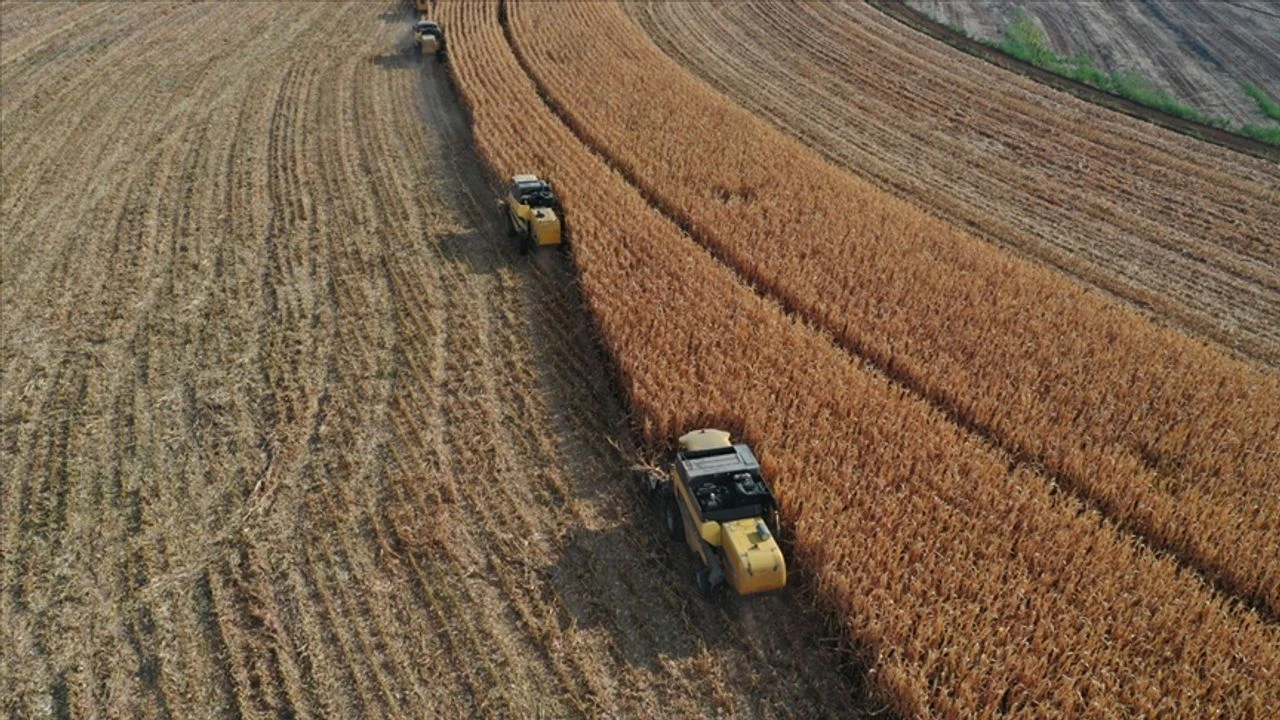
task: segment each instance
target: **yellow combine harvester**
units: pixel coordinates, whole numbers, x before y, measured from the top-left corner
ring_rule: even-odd
[[[436,23],[424,17],[414,25],[414,34],[415,42],[421,54],[426,55],[436,55],[442,62],[445,57],[445,40],[442,28]]]
[[[527,254],[536,246],[560,245],[564,244],[564,213],[558,199],[548,183],[531,174],[520,174],[512,176],[510,185],[502,203],[507,220],[508,234],[517,238],[521,254]]]
[[[650,477],[650,490],[661,494],[667,531],[672,540],[684,540],[703,562],[696,575],[697,587],[707,595],[726,582],[741,596],[783,588],[787,581],[785,560],[777,543],[779,516],[776,498],[762,475],[758,461],[746,444],[732,444],[728,431],[702,428],[679,437],[679,446],[669,480]]]

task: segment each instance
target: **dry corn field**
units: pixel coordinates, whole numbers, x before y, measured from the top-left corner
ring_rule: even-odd
[[[855,5],[441,1],[435,11],[450,40],[447,66],[413,52],[408,3],[1,4],[0,389],[0,715],[15,717],[1267,717],[1280,702],[1280,339],[1275,167],[1095,111],[936,47]],[[630,469],[691,427],[721,425],[754,445],[781,499],[793,587],[769,597],[702,599],[692,585],[693,559],[667,542]],[[518,256],[494,207],[499,178],[522,171],[551,177],[572,223],[572,252]],[[1056,153],[1024,157],[933,147],[911,128],[944,106],[954,132]],[[888,121],[895,102],[916,107],[907,124]]]
[[[1096,107],[1005,72],[994,84],[990,65],[920,35],[860,2],[807,2],[782,5],[638,2],[627,5],[655,43],[729,97],[824,155],[830,161],[982,237],[1056,267],[1086,283],[1147,309],[1160,321],[1206,337],[1273,366],[1280,365],[1280,223],[1280,170],[1273,164],[1199,142]],[[1103,3],[1081,11],[1108,12]],[[1159,12],[1152,3],[1134,12]]]
[[[1280,375],[1145,322],[1047,269],[1018,260],[842,173],[716,94],[660,55],[615,6],[561,4],[552,9],[518,16],[515,37],[552,100],[560,104],[574,125],[684,228],[760,290],[827,332],[841,346],[864,358],[1018,459],[1044,466],[1055,480],[1089,497],[1117,521],[1203,572],[1236,596],[1280,616]],[[585,26],[591,29],[569,55],[561,49]],[[1264,251],[1276,238],[1251,235],[1249,241]],[[612,82],[603,84],[585,68],[595,68]]]

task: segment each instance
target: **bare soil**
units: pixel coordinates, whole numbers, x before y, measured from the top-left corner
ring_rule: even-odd
[[[706,602],[692,586],[693,559],[661,537],[659,519],[629,472],[637,453],[606,359],[598,349],[567,258],[551,252],[523,259],[505,236],[445,69],[411,51],[408,7],[399,3],[39,4],[0,7],[0,127],[4,140],[0,210],[0,533],[0,714],[12,717],[849,717],[865,712],[861,685],[799,583],[779,596]]]
[[[1273,163],[1207,144],[1089,104],[994,67],[914,31],[861,3],[789,3],[776,5],[645,2],[626,5],[658,46],[744,107],[818,151],[835,163],[990,241],[1047,264],[1145,311],[1149,317],[1268,365],[1280,365],[1280,215],[1280,169]]]

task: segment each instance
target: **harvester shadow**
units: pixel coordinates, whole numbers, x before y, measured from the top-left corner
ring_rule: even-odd
[[[487,275],[497,271],[497,266],[490,254],[483,252],[483,244],[494,242],[485,232],[473,229],[445,234],[433,239],[442,258],[447,261],[468,264],[478,275]]]
[[[385,70],[401,70],[418,67],[420,59],[414,46],[410,44],[395,52],[371,56],[368,61]]]
[[[527,275],[531,260],[519,254],[515,240],[507,235],[506,221],[502,213],[499,181],[491,175],[475,148],[469,118],[453,84],[447,67],[432,60],[423,61],[410,49],[415,61],[421,64],[423,82],[416,82],[415,105],[424,122],[431,128],[428,151],[437,159],[435,177],[438,183],[432,190],[448,200],[447,206],[459,209],[458,229],[429,239],[444,260],[465,263],[478,275],[490,275],[508,268]]]
[[[445,234],[432,239],[443,261],[465,264],[474,276],[489,276],[508,268],[518,272],[527,272],[527,267],[531,261],[519,255],[514,248],[514,241],[499,232],[494,232],[487,228],[470,228],[464,231]],[[537,258],[531,262],[547,263],[547,258]]]
[[[863,702],[869,691],[866,672],[871,656],[849,645],[835,625],[813,603],[810,578],[798,576],[782,591],[741,597],[724,587],[705,597],[695,586],[694,575],[699,563],[684,544],[667,538],[657,503],[646,502],[642,491],[635,491],[635,511],[627,523],[595,531],[579,531],[564,539],[557,562],[542,571],[540,587],[558,597],[560,631],[582,635],[606,633],[619,660],[644,672],[663,673],[684,663],[716,662],[744,671],[718,675],[729,693],[757,697],[766,704],[786,704],[808,692],[797,678],[806,677],[815,687],[847,692],[851,703]]]
[[[632,518],[633,522],[600,530],[580,530],[565,538],[556,563],[541,570],[541,585],[556,596],[561,632],[582,634],[607,633],[616,652],[630,666],[658,672],[664,664],[681,661],[735,643],[738,599],[721,593],[705,599],[694,586],[695,559],[680,546],[665,540],[656,508]]]

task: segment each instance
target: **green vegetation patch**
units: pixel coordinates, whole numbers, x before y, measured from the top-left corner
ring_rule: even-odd
[[[1280,146],[1280,127],[1272,126],[1259,126],[1250,124],[1246,124],[1239,128],[1238,132],[1242,134],[1271,145]]]
[[[1262,113],[1269,118],[1280,121],[1280,104],[1274,100],[1261,88],[1251,83],[1246,83],[1242,85],[1243,91],[1257,102]]]

